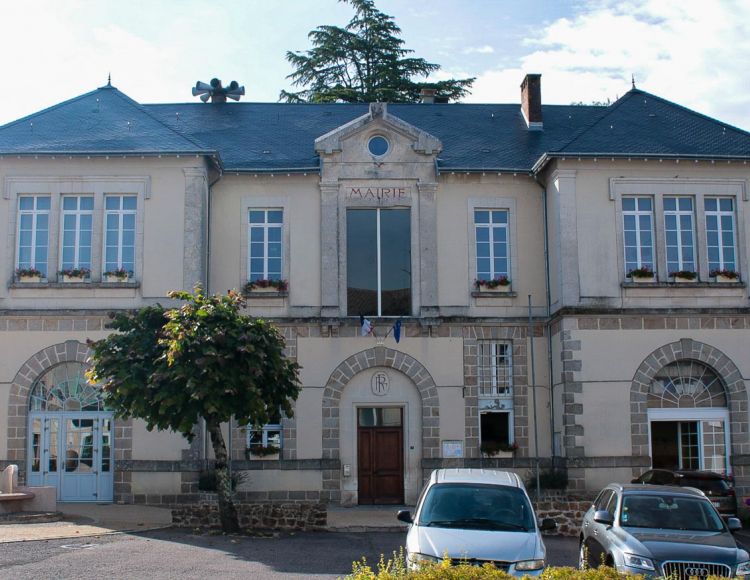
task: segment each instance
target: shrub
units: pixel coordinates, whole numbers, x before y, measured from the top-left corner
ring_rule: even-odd
[[[346,577],[349,580],[472,580],[498,579],[511,580],[511,576],[488,563],[481,567],[467,564],[452,565],[450,559],[446,557],[442,562],[434,563],[429,562],[421,563],[416,570],[408,570],[402,548],[399,553],[393,552],[393,558],[387,560],[382,556],[374,569],[367,563],[366,558],[354,563],[352,574]],[[566,567],[551,567],[544,570],[540,577],[543,580],[621,580],[622,576],[613,568],[603,567],[582,570]],[[629,580],[643,580],[643,575],[628,575]]]
[[[216,470],[200,471],[198,483],[198,488],[200,491],[213,492],[217,491],[217,477]],[[246,480],[246,473],[242,472],[233,471],[231,475],[231,489],[234,490]]]
[[[654,271],[650,267],[646,266],[641,266],[641,267],[633,269],[628,272],[627,277],[634,278],[652,278],[654,275]]]
[[[567,488],[568,482],[568,478],[567,471],[562,469],[551,469],[540,472],[539,480],[541,488],[547,490],[563,490]],[[536,471],[531,471],[527,476],[525,484],[528,489],[536,489]]]

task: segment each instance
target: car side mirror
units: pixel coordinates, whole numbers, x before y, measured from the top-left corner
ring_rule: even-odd
[[[742,529],[742,524],[739,519],[734,517],[730,517],[727,521],[727,526],[730,532],[733,533]]]
[[[397,513],[397,518],[398,520],[409,524],[413,523],[413,518],[409,510],[399,510]]]
[[[606,510],[597,510],[594,515],[594,521],[605,525],[610,525],[610,526],[614,523],[614,519],[612,515]]]
[[[550,531],[556,529],[557,525],[556,521],[552,518],[543,518],[539,527],[540,531]]]

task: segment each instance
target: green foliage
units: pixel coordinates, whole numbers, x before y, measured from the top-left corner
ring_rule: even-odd
[[[425,562],[420,563],[417,569],[410,571],[406,565],[403,550],[399,553],[393,553],[393,558],[386,560],[383,555],[375,567],[370,566],[364,558],[359,562],[353,563],[353,573],[345,578],[349,580],[479,580],[494,579],[509,580],[513,577],[489,564],[480,567],[466,564],[452,565],[449,557],[438,563]],[[554,567],[546,568],[540,576],[541,580],[621,580],[622,576],[613,568],[603,566],[595,569],[579,570],[567,567]],[[642,575],[629,575],[628,578],[634,580],[644,580]]]
[[[198,488],[200,491],[213,492],[218,491],[218,485],[217,472],[213,470],[199,472]],[[243,472],[233,471],[231,475],[231,489],[234,490],[247,479],[247,473]]]
[[[404,48],[404,41],[400,38],[401,30],[395,23],[393,17],[379,11],[372,0],[340,0],[351,5],[356,13],[345,27],[322,25],[307,34],[314,47],[306,52],[287,52],[286,58],[296,70],[288,76],[293,85],[304,89],[296,93],[281,91],[280,99],[289,102],[419,102],[421,89],[426,88],[436,89],[436,102],[446,102],[464,97],[473,83],[473,78],[459,80],[453,79],[429,83],[414,82],[413,77],[425,77],[440,69],[439,65],[411,56],[412,50]]]
[[[563,469],[549,469],[540,472],[539,480],[541,489],[546,490],[563,490],[567,488],[568,482],[568,478],[567,471]],[[536,490],[536,471],[531,471],[527,476],[525,483],[526,487],[530,490]]]
[[[287,416],[292,416],[292,402],[299,394],[298,365],[284,357],[284,341],[278,331],[266,321],[242,315],[239,310],[245,305],[242,297],[232,292],[222,296],[208,296],[198,287],[194,293],[172,291],[168,296],[185,302],[180,308],[147,307],[133,313],[115,315],[110,327],[119,332],[91,344],[93,351],[90,379],[102,383],[107,404],[118,416],[142,418],[150,429],[175,430],[192,441],[194,425],[202,418],[213,424],[225,423],[234,415],[239,424],[264,424],[279,408]]]

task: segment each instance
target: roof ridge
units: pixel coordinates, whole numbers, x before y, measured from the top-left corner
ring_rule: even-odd
[[[170,127],[160,119],[153,115],[145,109],[143,105],[139,103],[120,90],[113,87],[111,87],[115,95],[129,104],[169,131],[184,140],[198,147],[204,151],[210,151],[214,153],[219,153],[214,149],[212,149],[205,144],[199,142],[178,132]]]
[[[703,113],[691,109],[685,106],[654,94],[637,88],[636,91],[667,104],[673,106],[693,115],[707,120],[720,125],[723,127],[736,131],[745,136],[750,137],[750,131],[745,130],[734,125],[727,123]]]
[[[616,111],[623,104],[634,94],[644,92],[637,89],[631,89],[610,105],[604,108],[603,114],[588,125],[582,127],[567,141],[551,153],[561,152],[596,126],[596,125]]]
[[[90,96],[101,90],[101,88],[96,88],[96,89],[55,104],[15,120],[9,122],[3,125],[0,125],[0,131],[16,125],[35,117],[43,115],[74,102]]]

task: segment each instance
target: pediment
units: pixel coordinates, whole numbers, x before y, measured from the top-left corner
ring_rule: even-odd
[[[410,148],[413,152],[430,156],[437,155],[442,149],[442,143],[438,138],[399,118],[388,113],[386,103],[371,103],[367,113],[315,139],[315,150],[318,154],[327,155],[342,151],[344,147],[344,142],[364,132],[371,132],[375,127],[387,132],[392,132],[410,143]]]

